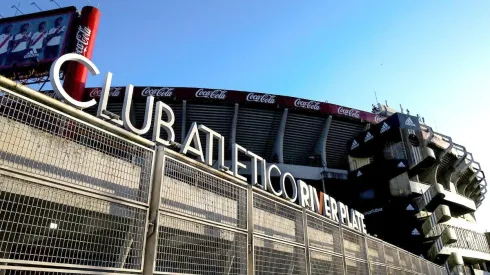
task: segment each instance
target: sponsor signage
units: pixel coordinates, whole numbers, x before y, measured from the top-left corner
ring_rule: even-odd
[[[196,91],[195,96],[197,98],[214,99],[218,99],[222,100],[226,99],[226,98],[228,91],[224,90],[214,90],[200,89]]]
[[[174,88],[167,88],[165,87],[159,88],[145,87],[141,92],[141,96],[148,97],[146,96],[161,97],[171,97],[173,96]]]
[[[364,215],[330,196],[322,192],[318,192],[314,187],[298,179],[288,172],[282,172],[276,164],[267,164],[266,160],[236,143],[231,145],[232,156],[231,167],[226,167],[224,155],[225,149],[225,139],[221,134],[203,125],[199,125],[194,121],[187,133],[186,138],[180,146],[180,153],[195,157],[200,161],[210,166],[216,162],[219,169],[243,181],[248,181],[245,177],[239,174],[239,170],[247,168],[245,164],[239,161],[238,154],[246,154],[250,159],[251,180],[247,182],[271,193],[288,201],[299,205],[362,233],[367,233],[364,221]],[[67,54],[56,60],[51,67],[50,80],[56,94],[72,106],[83,109],[97,105],[97,116],[122,126],[127,130],[139,135],[146,134],[150,129],[150,125],[153,124],[153,135],[152,139],[156,144],[166,146],[175,145],[175,133],[173,127],[175,116],[171,107],[161,101],[154,103],[154,98],[148,90],[147,103],[143,127],[138,129],[131,123],[130,114],[133,92],[133,85],[128,85],[124,92],[124,101],[120,120],[109,117],[104,113],[111,91],[110,86],[113,74],[108,73],[103,87],[100,92],[100,99],[98,103],[95,99],[83,102],[73,98],[64,90],[59,77],[59,71],[64,62],[75,61],[84,65],[94,76],[100,73],[96,66],[88,59],[78,54]],[[222,99],[226,98],[227,90],[212,90],[198,89],[195,97]],[[272,185],[271,175],[280,175],[280,186],[277,188]],[[218,142],[218,160],[213,159],[214,142]],[[203,147],[200,141],[200,135],[206,135],[206,142]],[[162,129],[167,134],[161,135]],[[165,111],[166,119],[162,116]],[[309,102],[303,106],[310,106]],[[260,174],[261,180],[257,180]]]
[[[225,102],[233,104],[236,103],[246,103],[260,104],[269,108],[289,108],[346,117],[352,119],[363,120],[375,124],[383,121],[385,117],[367,112],[332,104],[315,101],[261,93],[235,91],[216,89],[188,88],[184,87],[149,87],[134,87],[134,94],[133,96],[135,100],[142,100],[149,95],[158,98],[172,98],[179,101],[186,100],[190,101],[197,100],[209,100]],[[111,100],[118,101],[123,101],[125,87],[111,87],[111,90],[115,89],[122,93],[110,93]],[[93,93],[94,90],[101,90],[101,88],[87,88],[85,91],[85,99],[99,98],[101,93]]]
[[[248,93],[246,97],[246,101],[249,102],[254,102],[268,104],[276,104],[276,95],[264,94]]]
[[[87,58],[90,59],[92,55],[98,30],[101,13],[97,8],[90,6],[84,6],[81,11],[75,38],[75,47],[74,52]],[[87,68],[77,62],[68,62],[68,66],[65,73],[65,79],[64,86],[65,90],[70,91],[72,97],[78,100],[83,100],[85,88],[86,80],[88,73]]]

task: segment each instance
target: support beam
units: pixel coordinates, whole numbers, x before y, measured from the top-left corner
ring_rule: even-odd
[[[182,114],[181,131],[181,138],[180,142],[183,143],[185,139],[187,133],[186,132],[186,119],[187,111],[186,113],[187,107],[187,101],[185,100],[183,100],[182,107]]]
[[[332,117],[330,114],[325,121],[324,128],[323,126],[322,132],[318,140],[314,149],[314,154],[315,156],[319,156],[321,157],[322,165],[323,167],[327,167],[326,148],[326,142],[327,142],[330,125],[331,125]]]
[[[283,147],[283,143],[286,125],[287,119],[288,110],[289,109],[285,108],[278,128],[276,136],[276,140],[274,146],[272,158],[274,161],[274,157],[277,157],[277,162],[280,163],[284,163]]]
[[[237,143],[236,142],[236,133],[238,116],[239,108],[239,104],[237,103],[235,103],[234,109],[234,113],[231,126],[230,135],[229,148],[232,148],[233,144]]]
[[[471,153],[467,153],[467,155],[470,158],[468,162],[466,160],[467,157],[460,162],[459,166],[456,167],[455,171],[451,174],[450,181],[454,183],[456,187],[457,188],[458,188],[457,184],[459,180],[470,166],[473,164],[474,160],[474,159]]]

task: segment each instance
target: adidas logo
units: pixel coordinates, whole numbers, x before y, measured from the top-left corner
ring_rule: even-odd
[[[385,122],[384,122],[381,128],[380,133],[383,133],[389,130],[390,128],[390,126]]]
[[[368,131],[365,137],[364,142],[368,142],[369,140],[373,139],[373,135],[369,132]]]
[[[412,121],[410,117],[406,119],[408,120],[405,121],[405,125],[414,127],[416,126],[413,121]]]
[[[359,172],[358,170],[357,177],[359,177],[363,175],[360,170]]]
[[[400,168],[405,168],[406,167],[403,162],[400,162],[397,167]]]
[[[357,141],[355,140],[354,140],[351,146],[351,150],[355,149],[355,148],[359,147],[359,145]]]
[[[415,210],[413,206],[410,204],[409,204],[406,209],[408,211],[414,211]]]
[[[420,232],[415,228],[411,233],[412,236],[416,236],[420,235]]]

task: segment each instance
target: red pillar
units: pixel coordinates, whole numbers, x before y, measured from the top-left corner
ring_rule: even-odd
[[[74,52],[91,59],[100,20],[100,10],[91,6],[87,6],[82,9],[79,24],[76,29],[74,42],[75,48]],[[65,71],[63,87],[68,94],[75,99],[82,101],[84,97],[84,91],[88,74],[88,70],[81,64],[77,62],[69,62]]]

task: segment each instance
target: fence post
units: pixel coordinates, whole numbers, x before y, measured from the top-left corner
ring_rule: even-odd
[[[367,234],[366,236],[363,232],[362,237],[363,238],[365,245],[365,252],[368,269],[369,274],[373,273],[370,271],[372,270],[371,267],[371,261],[369,259],[369,249],[367,239]]]
[[[308,230],[307,215],[306,208],[303,208],[302,212],[303,218],[304,239],[305,251],[306,274],[311,274],[311,263],[310,258],[309,245]]]
[[[254,275],[255,273],[254,249],[254,233],[253,235],[254,230],[253,209],[253,187],[252,185],[248,185],[247,196],[247,217],[248,241],[247,274],[250,275]]]
[[[339,218],[338,225],[340,234],[341,242],[342,257],[343,261],[344,273],[345,275],[349,275],[347,273],[347,267],[345,255],[344,240],[343,232],[343,228],[341,220]],[[338,215],[338,213],[335,214]],[[333,216],[333,213],[332,214]]]
[[[164,158],[165,152],[163,146],[158,146],[155,151],[155,156],[153,166],[153,175],[150,192],[150,199],[148,221],[148,226],[146,239],[145,254],[143,268],[143,275],[152,275],[155,267],[155,258],[158,241],[158,228],[159,210],[161,194],[161,189],[164,172]]]

